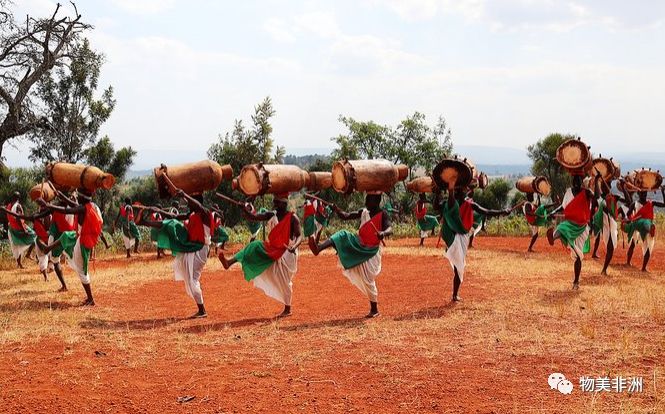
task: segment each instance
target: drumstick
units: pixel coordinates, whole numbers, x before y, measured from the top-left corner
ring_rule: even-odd
[[[369,222],[372,226],[378,235],[380,233],[379,231],[372,221],[369,221]],[[380,239],[381,244],[385,247],[386,245],[385,241],[382,239]]]
[[[525,199],[514,206],[510,209],[510,212],[514,211],[524,205],[526,203]]]
[[[335,204],[325,200],[324,200],[314,195],[307,193],[306,194],[305,192],[304,197],[322,202],[325,205],[329,205],[331,206]]]
[[[239,201],[225,195],[221,193],[217,192],[215,194],[217,197],[229,202],[233,203],[234,204],[243,207],[245,206],[245,203]]]

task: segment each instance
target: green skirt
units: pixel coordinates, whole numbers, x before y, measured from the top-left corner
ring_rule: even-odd
[[[162,249],[171,250],[173,257],[178,253],[189,253],[198,251],[202,249],[204,245],[198,242],[192,242],[188,240],[188,233],[186,228],[183,223],[175,219],[168,219],[163,221],[158,233],[157,240],[157,246]]]
[[[333,234],[330,238],[333,242],[341,263],[344,269],[349,269],[359,265],[365,262],[377,254],[379,247],[366,247],[361,244],[358,235],[345,230],[341,230]]]
[[[316,232],[316,224],[315,215],[311,215],[304,219],[303,226],[304,237],[309,237],[315,234]]]
[[[29,227],[25,227],[25,231],[16,230],[9,227],[9,234],[12,239],[12,243],[17,246],[28,246],[34,244],[36,239],[36,235],[33,229]]]
[[[260,275],[274,263],[274,261],[267,253],[264,246],[264,241],[256,240],[248,244],[234,256],[237,261],[241,263],[244,276],[247,281],[250,281]]]
[[[431,231],[435,229],[438,225],[438,221],[436,217],[431,215],[424,215],[426,216],[422,219],[418,220],[417,224],[420,231]]]
[[[74,231],[64,231],[60,236],[58,240],[60,241],[61,247],[64,252],[69,258],[73,260],[74,254],[74,250],[76,246],[78,237],[77,233]],[[89,259],[91,254],[91,250],[85,247],[79,243],[80,252],[83,260],[82,267],[83,272],[87,275],[88,271]]]
[[[217,227],[211,239],[214,243],[224,243],[228,241],[229,239],[229,235],[226,229],[222,227]]]
[[[625,225],[625,229],[629,237],[629,241],[632,240],[634,233],[638,231],[643,242],[647,237],[653,224],[652,220],[646,219],[639,219],[635,221],[630,222]]]
[[[569,221],[563,221],[556,227],[556,231],[560,234],[563,244],[572,248],[576,247],[575,246],[575,241],[583,234],[587,227],[583,225],[581,226]],[[583,253],[589,253],[590,249],[590,240],[588,237],[584,244]]]

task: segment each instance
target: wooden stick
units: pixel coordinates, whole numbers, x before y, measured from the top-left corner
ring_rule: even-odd
[[[335,204],[328,201],[322,199],[314,195],[307,193],[305,193],[304,196],[306,198],[316,200],[321,202],[325,205],[333,206]]]
[[[240,206],[244,208],[245,204],[244,202],[241,202],[225,195],[221,193],[217,192],[215,192],[215,195],[219,198],[234,204]]]
[[[372,221],[370,219],[369,223],[372,225],[378,236],[379,232],[379,231]],[[380,239],[381,244],[385,247],[386,245],[385,241],[382,239]]]
[[[510,212],[512,212],[523,206],[526,202],[525,199],[514,206],[510,209]]]

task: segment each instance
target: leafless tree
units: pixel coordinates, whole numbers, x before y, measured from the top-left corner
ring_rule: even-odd
[[[62,15],[61,5],[57,4],[51,17],[36,18],[27,15],[24,21],[17,20],[12,13],[10,0],[0,0],[0,167],[2,167],[2,152],[5,145],[10,140],[41,128],[49,128],[45,118],[39,115],[38,104],[30,92],[34,85],[56,65],[66,64],[70,57],[70,51],[82,31],[89,30],[92,26],[83,22],[75,4],[71,3],[71,14]]]

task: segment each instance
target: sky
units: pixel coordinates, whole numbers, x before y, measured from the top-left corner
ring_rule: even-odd
[[[93,48],[106,54],[100,87],[113,86],[118,105],[100,134],[108,134],[117,146],[132,145],[144,161],[150,152],[198,153],[202,156],[219,135],[231,130],[235,119],[249,121],[255,105],[269,95],[277,112],[273,122],[275,143],[293,149],[333,147],[330,138],[345,131],[337,119],[341,115],[393,126],[415,111],[423,112],[432,126],[441,114],[452,129],[454,144],[523,148],[552,132],[579,134],[596,151],[665,151],[665,130],[661,124],[665,110],[665,1],[581,0],[401,0],[310,1],[268,0],[258,1],[168,0],[78,0],[77,5],[83,19],[96,27],[88,34]],[[52,14],[54,0],[15,0],[18,16]],[[24,143],[8,156],[10,163],[27,159]]]

